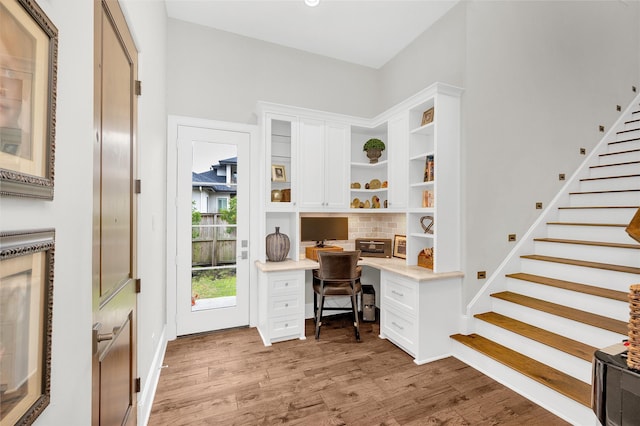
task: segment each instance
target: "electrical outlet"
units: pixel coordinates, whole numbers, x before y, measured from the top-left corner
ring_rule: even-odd
[[[605,127],[601,125],[599,127],[599,131],[602,132],[606,131],[605,130]]]
[[[541,202],[536,202],[535,207],[536,205],[536,209],[542,209],[543,207],[543,203]]]
[[[516,241],[516,234],[509,234],[508,237],[508,241],[511,242]]]
[[[559,175],[559,179],[560,181],[564,181],[565,179],[565,175],[564,173],[560,173]]]
[[[478,271],[477,274],[477,279],[486,279],[486,271]]]
[[[580,148],[580,154],[582,155],[586,155],[586,149],[584,148]]]
[[[621,107],[622,106],[618,105],[617,104],[616,109],[619,113],[621,111]]]

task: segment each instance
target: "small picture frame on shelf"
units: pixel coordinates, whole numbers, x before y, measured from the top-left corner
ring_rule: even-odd
[[[434,116],[434,108],[432,107],[424,112],[422,117],[421,126],[423,126],[432,122],[433,122]]]
[[[393,256],[399,258],[406,259],[406,235],[400,235],[396,234],[394,237],[393,252]]]
[[[283,165],[272,165],[272,181],[275,182],[286,182],[286,177],[285,166]]]

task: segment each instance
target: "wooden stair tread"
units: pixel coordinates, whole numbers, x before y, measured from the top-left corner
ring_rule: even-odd
[[[521,258],[567,264],[578,266],[622,272],[634,274],[640,274],[640,268],[628,266],[586,261],[572,259],[538,255],[523,255]]]
[[[611,145],[628,142],[633,142],[639,140],[640,140],[640,136],[639,138],[633,138],[617,141],[608,142],[609,145]]]
[[[640,189],[623,189],[621,190],[609,190],[593,191],[573,192],[569,192],[570,195],[575,195],[594,194],[598,194],[617,193],[636,192],[640,192]]]
[[[602,168],[618,166],[625,165],[640,164],[640,161],[632,161],[628,162],[619,163],[600,165],[590,166],[589,168],[591,169]],[[639,139],[640,141],[640,138],[638,138]]]
[[[451,335],[451,338],[526,376],[548,387],[553,390],[574,400],[590,408],[591,398],[591,386],[577,379],[515,351],[476,334],[464,335],[461,334]]]
[[[578,322],[624,335],[628,335],[628,323],[588,312],[523,295],[507,291],[491,294],[492,297],[544,312]]]
[[[627,302],[629,301],[627,292],[620,291],[584,284],[552,278],[526,273],[515,273],[513,274],[507,274],[506,277],[527,281],[539,284],[581,293],[606,298],[623,302]]]
[[[624,175],[608,176],[604,177],[586,178],[580,179],[581,182],[592,181],[601,180],[614,179],[623,178],[640,177],[640,174],[633,174],[631,175]]]
[[[534,241],[547,242],[566,244],[586,245],[591,246],[595,246],[615,248],[634,249],[640,249],[640,244],[629,244],[621,243],[601,242],[596,241],[574,240],[567,239],[545,238],[534,238]]]
[[[523,322],[494,312],[488,312],[474,315],[474,317],[517,334],[546,345],[591,363],[593,359],[593,355],[597,348],[587,345],[583,343]]]
[[[614,155],[631,153],[638,152],[640,152],[640,149],[634,149],[632,150],[619,151],[617,152],[607,153],[599,154],[601,157]]]
[[[597,226],[604,227],[625,227],[628,225],[624,224],[613,224],[595,223],[573,222],[547,222],[547,225],[551,225],[572,226],[588,226],[599,227]]]
[[[640,208],[640,206],[561,206],[563,207],[558,207],[558,209],[635,209]]]

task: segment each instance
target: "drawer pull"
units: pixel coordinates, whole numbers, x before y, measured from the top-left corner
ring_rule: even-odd
[[[285,323],[284,326],[286,329],[288,327],[288,323]]]
[[[394,290],[392,290],[392,293],[400,297],[402,297],[405,295],[402,293],[400,293]]]
[[[283,285],[285,285],[285,287],[287,287],[289,283],[287,282]]]
[[[285,303],[285,307],[288,307],[290,305],[287,303]]]
[[[405,330],[403,329],[405,328],[395,322],[392,321],[392,325],[393,325],[401,330]]]

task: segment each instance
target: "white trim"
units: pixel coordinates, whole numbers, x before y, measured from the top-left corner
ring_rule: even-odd
[[[138,405],[137,409],[138,413],[138,425],[146,426],[148,423],[152,408],[158,383],[167,346],[166,331],[167,329],[166,324],[160,336],[159,342],[152,362],[145,377],[147,378],[145,382],[142,386],[141,392],[138,397]]]
[[[258,158],[259,154],[259,128],[255,125],[220,121],[173,115],[168,115],[167,145],[167,179],[166,183],[167,193],[166,201],[167,229],[166,311],[167,315],[166,340],[173,340],[177,337],[176,310],[175,302],[177,288],[176,283],[177,242],[176,235],[176,189],[175,184],[177,177],[177,152],[178,130],[180,126],[209,128],[218,130],[242,132],[249,134],[251,151],[250,158],[252,170],[258,170],[259,164]],[[257,271],[253,265],[250,270],[250,312],[249,325],[254,327],[257,323]],[[258,226],[250,226],[249,249],[251,266],[258,258],[257,253],[259,237]],[[252,173],[250,187],[250,205],[259,205],[259,173]],[[250,222],[254,224],[259,222],[258,209],[252,209],[250,218]]]

